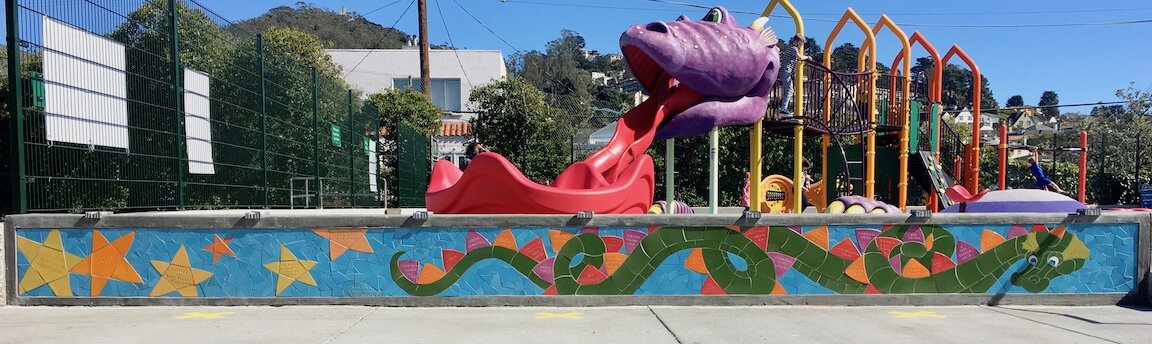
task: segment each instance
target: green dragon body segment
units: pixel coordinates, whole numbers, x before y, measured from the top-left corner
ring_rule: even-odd
[[[683,250],[695,250],[685,264],[688,269],[710,276],[701,291],[734,294],[764,294],[785,292],[777,281],[786,270],[793,269],[832,291],[843,294],[879,293],[890,294],[921,293],[986,293],[1013,265],[1022,260],[1029,262],[1021,271],[1013,273],[1010,281],[1030,292],[1044,291],[1053,278],[1071,273],[1082,268],[1090,253],[1084,243],[1062,228],[1051,230],[1035,225],[1031,233],[1014,229],[1008,240],[994,232],[986,230],[981,241],[982,252],[963,242],[958,243],[953,235],[937,225],[897,225],[882,230],[858,229],[856,243],[846,239],[829,249],[827,228],[822,227],[801,233],[798,227],[707,227],[697,228],[663,227],[645,236],[624,254],[609,251],[604,238],[595,233],[567,234],[560,240],[553,234],[556,256],[545,259],[541,254],[530,255],[515,249],[515,244],[473,247],[442,273],[420,274],[419,283],[413,281],[415,273],[403,273],[400,259],[406,252],[397,252],[391,259],[391,276],[401,289],[418,296],[436,295],[456,283],[467,270],[480,260],[497,259],[509,264],[548,294],[575,295],[633,295],[667,258]],[[730,254],[744,260],[746,267],[741,269],[729,259]]]

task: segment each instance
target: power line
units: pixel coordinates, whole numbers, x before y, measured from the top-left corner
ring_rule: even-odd
[[[511,0],[503,0],[500,2],[511,3],[519,3],[537,5],[565,7],[575,7],[586,8],[605,9],[626,10],[633,11],[637,10],[646,11],[656,11],[679,12],[681,10],[673,9],[647,8],[639,7],[630,7],[608,6],[599,5],[577,4],[553,3],[533,1]]]
[[[456,0],[451,0],[459,7],[474,20],[483,27],[488,30],[491,34],[499,39],[515,51],[519,53],[521,50],[515,47],[489,27],[482,22]]]
[[[456,57],[458,63],[465,78],[465,80],[470,88],[473,86],[468,75],[467,71],[464,67],[460,58],[458,50],[453,41],[451,36],[451,32],[448,28],[446,19],[444,18],[442,10],[439,4],[439,0],[435,1],[437,10],[441,18],[442,23],[444,26],[445,32],[452,50]]]
[[[1127,104],[1127,101],[1114,101],[1110,102],[1081,103],[1075,104],[1062,104],[1038,106],[1026,105],[1020,106],[1004,107],[984,109],[982,107],[981,112],[994,112],[1002,110],[1040,109],[1052,108],[1071,107],[1099,106],[1114,105]],[[943,113],[959,113],[965,111],[958,109],[956,110],[944,110]]]
[[[368,57],[373,51],[377,49],[382,42],[389,36],[383,34],[380,39],[379,39],[373,44],[373,48],[368,50],[365,54],[363,58],[344,75],[344,78],[347,78],[349,74],[356,70]],[[395,28],[398,23],[406,14],[416,2],[416,0],[413,0],[392,25],[391,28]]]
[[[370,14],[378,11],[404,0],[396,0],[388,4],[384,5],[362,14],[358,13],[361,17],[365,17]]]
[[[1107,22],[1092,22],[1070,23],[1036,24],[972,24],[968,25],[960,24],[925,24],[907,23],[897,24],[901,26],[917,27],[954,28],[1028,28],[1051,27],[1093,26],[1107,26],[1152,23],[1152,19],[1142,19],[1140,20],[1119,21]]]
[[[1139,20],[1135,20],[1104,22],[1059,23],[1025,24],[929,24],[907,23],[898,23],[899,26],[906,27],[923,27],[946,28],[1026,28],[1049,27],[1082,26],[1104,26],[1119,25],[1142,24],[1152,23],[1152,19],[1143,19]],[[709,9],[715,6],[709,6],[685,2],[666,0],[647,0],[647,1],[687,7]],[[820,18],[805,18],[805,20],[809,20],[821,22],[839,22],[839,20]],[[730,10],[730,12],[735,13],[759,15],[763,12],[756,12],[736,10]],[[788,16],[780,15],[774,15],[771,17],[784,18],[788,18]]]
[[[1029,105],[988,109],[990,111],[1004,110],[1031,109],[1059,108],[1064,107],[1073,107],[1096,106],[1127,104],[1127,101],[1114,101],[1112,102],[1081,103],[1075,104],[1061,104],[1038,106],[1031,106]]]
[[[1134,12],[1134,10],[1152,10],[1152,8],[1099,8],[1095,9],[1059,10],[1025,10],[1025,12],[960,12],[938,13],[886,13],[890,16],[938,16],[961,15],[1005,15],[1028,14],[1078,13],[1105,12]],[[700,8],[710,9],[715,6],[698,5],[697,3],[667,0],[646,0],[653,2],[667,3],[671,5]],[[814,13],[813,15],[842,15],[838,13]],[[881,15],[885,13],[875,13],[871,14],[863,13],[858,15],[866,16]],[[752,14],[762,14],[758,12],[735,12],[733,13]]]

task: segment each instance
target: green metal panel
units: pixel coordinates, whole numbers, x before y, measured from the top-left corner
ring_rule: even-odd
[[[185,185],[184,174],[186,170],[186,157],[184,149],[186,143],[184,130],[185,126],[185,116],[183,103],[184,91],[182,87],[183,69],[180,62],[180,46],[178,25],[179,17],[177,4],[178,0],[169,0],[168,10],[170,43],[171,73],[172,90],[171,94],[172,100],[173,127],[172,128],[175,138],[172,142],[175,153],[173,161],[177,181],[176,186],[176,193],[177,209],[183,210],[185,206],[185,197],[184,192]]]
[[[40,73],[34,71],[28,72],[30,81],[32,94],[31,103],[33,107],[43,108],[45,105],[45,98],[44,81]]]
[[[894,202],[898,196],[899,164],[899,149],[895,147],[877,147],[875,161],[876,165],[875,169],[876,173],[874,191],[878,200],[889,202]],[[838,150],[834,149],[835,145],[831,145],[828,151],[828,176],[838,176],[844,170],[844,158]],[[844,153],[850,161],[861,161],[862,151],[860,145],[844,145]],[[829,184],[829,190],[827,194],[829,202],[835,200],[843,189]],[[864,176],[862,164],[849,165],[851,175],[855,177]],[[863,195],[863,184],[859,181],[855,181],[852,194]]]
[[[27,177],[25,167],[26,152],[24,138],[25,140],[22,82],[12,82],[12,80],[20,80],[22,53],[20,46],[20,26],[18,21],[21,10],[17,0],[6,0],[6,29],[8,33],[6,40],[8,68],[7,70],[10,86],[8,103],[11,108],[10,119],[11,160],[10,164],[12,203],[10,211],[14,213],[26,213],[28,209],[28,189],[26,185]]]
[[[940,141],[940,127],[941,123],[940,119],[942,108],[941,104],[935,103],[930,106],[929,122],[930,136],[930,147],[932,152],[938,153],[940,149],[939,139]]]
[[[922,107],[922,103],[920,101],[914,100],[910,102],[909,125],[909,154],[914,154],[919,149],[921,124],[920,117],[920,111]]]
[[[427,189],[431,170],[431,143],[428,137],[401,123],[397,127],[398,155],[399,189],[398,202],[400,207],[425,207],[425,193]]]

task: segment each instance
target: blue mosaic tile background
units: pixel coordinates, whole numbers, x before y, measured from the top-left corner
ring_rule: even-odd
[[[408,251],[400,260],[414,260],[443,268],[441,249],[466,250],[466,234],[473,229],[492,243],[504,228],[483,228],[441,228],[421,229],[369,228],[365,236],[374,253],[349,250],[332,262],[329,257],[329,241],[308,229],[135,229],[135,239],[125,258],[142,278],[143,284],[110,280],[99,295],[106,297],[147,297],[160,277],[151,260],[170,262],[180,246],[185,245],[192,267],[210,272],[214,275],[196,287],[199,297],[275,297],[278,276],[263,265],[279,261],[281,245],[286,246],[298,259],[318,262],[310,271],[318,286],[294,282],[279,295],[283,297],[359,297],[408,295],[390,277],[389,260],[399,250]],[[1082,269],[1055,279],[1043,293],[1127,293],[1136,286],[1137,224],[1072,224],[1066,230],[1081,239],[1090,250],[1090,256]],[[485,259],[470,267],[456,283],[437,295],[444,296],[507,295],[540,295],[545,291],[505,262],[497,259]],[[672,255],[660,264],[635,293],[641,295],[698,295],[707,277],[684,267],[691,250],[683,250]],[[790,294],[830,294],[834,293],[793,268],[778,280]],[[92,254],[92,229],[61,229],[65,252],[84,257]],[[1009,225],[943,225],[956,239],[979,247],[981,234],[985,229],[1007,236]],[[520,247],[540,237],[548,257],[555,256],[548,228],[513,228],[512,233]],[[856,242],[856,228],[881,229],[881,226],[830,226],[828,230],[831,246],[845,239]],[[229,245],[237,256],[221,256],[217,264],[213,264],[213,253],[203,249],[213,243],[215,235],[233,238]],[[1027,264],[1021,259],[987,293],[1028,293],[1024,289],[1009,283],[1009,276]],[[71,273],[69,277],[74,296],[88,297],[91,279],[86,275]],[[19,229],[16,235],[42,243],[51,229]],[[647,228],[599,228],[600,235],[622,236],[625,229],[647,233]],[[129,233],[127,229],[99,229],[110,242]],[[29,261],[22,253],[17,253],[17,272],[20,279],[28,271]],[[46,284],[19,296],[55,296]],[[563,232],[578,233],[582,228],[559,228]],[[736,268],[745,269],[747,264],[736,258]],[[164,297],[180,297],[176,292]]]

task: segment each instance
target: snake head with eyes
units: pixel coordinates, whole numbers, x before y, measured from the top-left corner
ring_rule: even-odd
[[[1083,267],[1089,256],[1090,251],[1085,244],[1072,233],[1057,234],[1038,232],[1028,234],[1021,246],[1026,251],[1025,258],[1027,265],[1025,269],[1012,275],[1011,282],[1015,285],[1020,286],[1030,292],[1040,292],[1046,289],[1054,278],[1074,272]]]

